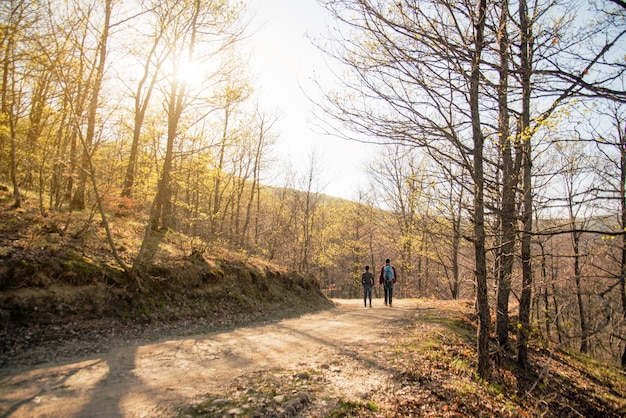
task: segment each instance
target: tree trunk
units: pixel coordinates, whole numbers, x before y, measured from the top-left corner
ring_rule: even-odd
[[[532,189],[532,157],[531,136],[529,131],[530,125],[530,102],[531,82],[532,32],[528,18],[528,10],[526,0],[520,0],[519,5],[520,27],[521,36],[520,41],[520,52],[521,72],[520,76],[522,91],[522,110],[520,118],[519,131],[522,155],[522,188],[523,192],[522,209],[523,231],[521,241],[522,278],[522,288],[519,306],[519,322],[517,338],[518,362],[525,369],[528,364],[528,356],[527,347],[530,330],[530,314],[532,291],[531,234],[533,226]]]
[[[14,203],[12,207],[19,208],[22,204],[22,197],[17,176],[16,134],[15,129],[16,117],[13,112],[17,102],[14,79],[18,76],[15,70],[15,34],[17,27],[8,28],[8,33],[4,42],[2,69],[3,73],[2,78],[2,87],[0,109],[0,145],[4,144],[8,138],[10,141],[10,175],[13,188]],[[20,17],[20,13],[15,14],[19,16],[11,16],[19,21]],[[17,25],[18,21],[13,24]]]
[[[218,220],[220,216],[220,212],[222,209],[222,194],[221,189],[222,173],[227,143],[229,124],[231,111],[230,110],[230,103],[226,103],[224,110],[224,121],[217,165],[215,175],[213,197],[213,203],[212,214],[210,223],[211,227],[210,231],[212,236],[218,235]]]
[[[457,204],[450,207],[456,207],[456,212],[452,215],[451,220],[453,237],[452,240],[452,261],[453,281],[451,291],[453,299],[458,299],[460,296],[460,268],[459,264],[461,240],[462,240],[461,224],[463,205],[462,203],[463,199],[463,187],[459,191]],[[452,183],[450,187],[452,191]],[[450,201],[452,202],[452,197]]]
[[[484,205],[484,179],[483,156],[484,139],[480,119],[479,99],[480,75],[480,65],[484,39],[484,32],[487,7],[486,0],[479,0],[476,20],[474,24],[474,31],[475,39],[470,80],[470,105],[472,124],[473,149],[474,201],[474,234],[476,297],[479,323],[477,339],[478,357],[478,375],[484,379],[489,379],[491,372],[491,367],[489,357],[490,316],[488,297],[485,242]]]
[[[83,143],[81,169],[78,174],[78,182],[73,195],[70,206],[74,210],[83,210],[86,204],[85,199],[85,193],[90,167],[92,146],[94,141],[97,118],[97,113],[101,87],[104,74],[107,55],[107,46],[109,35],[112,0],[105,1],[105,20],[98,48],[98,64],[94,79],[93,87],[90,93],[89,104],[87,118],[87,129],[86,134],[82,139]]]
[[[158,186],[155,212],[153,216],[152,225],[153,230],[161,229],[166,230],[172,227],[173,220],[172,195],[171,174],[173,167],[173,148],[177,133],[178,122],[180,118],[180,109],[176,107],[177,98],[181,95],[173,94],[170,98],[170,103],[168,119],[168,130],[166,150],[162,171]],[[178,87],[174,86],[171,90],[176,91]]]
[[[550,314],[549,297],[548,278],[547,267],[547,256],[545,252],[545,247],[543,243],[540,247],[541,249],[541,271],[543,283],[542,293],[543,307],[543,322],[545,323],[546,335],[546,340],[550,342],[551,336],[551,329],[552,319]]]
[[[153,229],[159,228],[163,230],[171,229],[174,225],[174,207],[172,199],[172,186],[173,154],[174,144],[178,135],[178,128],[182,114],[186,106],[187,92],[187,86],[184,80],[178,80],[182,65],[182,50],[186,52],[187,63],[193,61],[196,40],[197,22],[201,6],[196,0],[193,4],[192,16],[184,34],[179,35],[169,46],[169,52],[172,63],[172,78],[169,85],[170,91],[167,100],[167,106],[168,126],[166,152],[164,160],[163,169],[158,185],[155,209],[151,217],[151,224]],[[186,44],[182,40],[188,39]]]
[[[501,4],[501,13],[498,37],[500,61],[498,94],[500,147],[502,158],[502,181],[500,226],[501,224],[501,242],[498,257],[499,261],[497,301],[496,312],[496,333],[500,347],[505,350],[511,349],[509,339],[509,317],[508,313],[514,253],[515,235],[515,202],[517,177],[513,167],[512,148],[510,137],[508,101],[509,47],[509,40],[507,30],[507,23],[509,19],[508,1],[504,0]]]
[[[266,131],[270,126],[266,127],[266,122],[263,115],[259,115],[260,124],[253,165],[253,180],[250,186],[250,193],[246,208],[245,221],[242,230],[242,235],[244,238],[248,235],[249,225],[251,220],[252,208],[260,179],[261,160],[265,143]],[[257,236],[256,232],[257,228],[255,226],[255,232],[252,241],[256,247],[257,241]],[[260,215],[257,209],[256,219],[258,219]],[[258,221],[254,223],[258,226]]]
[[[579,244],[581,232],[576,230],[576,226],[573,225],[574,229],[573,231],[574,257],[574,273],[576,289],[576,295],[578,307],[581,335],[580,351],[584,353],[588,353],[588,340],[589,332],[586,319],[586,314],[582,294],[582,290],[580,261]]]
[[[151,97],[158,79],[158,71],[161,65],[157,64],[151,79],[145,91],[145,97],[142,98],[143,91],[150,75],[150,69],[151,59],[154,57],[161,35],[155,37],[155,41],[153,46],[144,63],[142,78],[138,84],[135,95],[134,106],[134,115],[133,136],[130,153],[121,195],[123,197],[131,197],[133,192],[139,151],[139,144],[144,121]],[[164,29],[159,27],[158,32]]]
[[[616,125],[618,133],[620,149],[620,193],[621,227],[626,229],[626,124],[623,130],[621,126],[621,122],[618,117]],[[621,245],[621,255],[620,288],[623,320],[626,320],[626,235],[623,235]],[[621,365],[623,369],[626,369],[626,343],[624,349],[621,359]]]

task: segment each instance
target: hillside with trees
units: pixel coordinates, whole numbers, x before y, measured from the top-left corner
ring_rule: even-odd
[[[108,317],[148,321],[161,315],[205,315],[204,300],[232,312],[258,306],[262,297],[231,292],[232,277],[251,283],[279,307],[317,309],[328,305],[325,297],[360,297],[360,274],[365,264],[377,267],[390,257],[401,278],[395,290],[399,298],[471,299],[476,300],[478,375],[487,381],[497,366],[493,358],[513,358],[522,367],[528,367],[528,346],[573,350],[624,366],[626,362],[626,152],[624,61],[626,8],[621,1],[498,2],[319,0],[337,22],[325,51],[345,69],[338,92],[317,80],[327,99],[316,104],[321,127],[339,138],[379,144],[384,151],[367,166],[369,186],[355,202],[326,196],[319,187],[320,166],[313,156],[303,173],[281,172],[282,186],[270,177],[277,115],[263,109],[239,52],[248,35],[245,5],[226,1],[39,1],[10,0],[1,3],[0,181],[4,186],[0,211],[0,269],[1,317],[4,331],[56,321]],[[301,290],[303,297],[284,307],[285,299]],[[60,297],[70,286],[79,291],[68,299]],[[73,302],[90,301],[76,310]],[[306,295],[317,295],[308,307]]]

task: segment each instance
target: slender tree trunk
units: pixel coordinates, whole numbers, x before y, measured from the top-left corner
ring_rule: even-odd
[[[530,330],[530,312],[532,292],[531,234],[533,227],[532,188],[532,153],[530,129],[530,95],[531,89],[532,31],[530,25],[526,0],[520,0],[519,5],[520,29],[520,52],[521,72],[520,76],[522,89],[522,109],[519,127],[519,133],[521,141],[522,161],[522,209],[523,231],[521,241],[522,278],[522,288],[519,307],[519,322],[517,338],[518,362],[525,369],[528,365],[528,356],[527,347]]]
[[[216,169],[214,184],[213,204],[213,208],[211,220],[211,235],[215,236],[218,232],[218,221],[220,217],[220,212],[222,209],[222,195],[221,191],[222,185],[222,172],[224,164],[225,153],[227,144],[228,133],[230,114],[230,106],[227,102],[224,112],[224,122],[222,134],[222,138],[219,151],[218,162]]]
[[[17,156],[16,152],[17,148],[17,144],[16,135],[13,118],[11,115],[9,118],[11,145],[10,151],[11,169],[10,167],[11,175],[11,180],[13,188],[13,192],[14,202],[12,206],[15,208],[20,208],[22,205],[22,195],[20,189],[17,173]]]
[[[38,76],[38,84],[33,93],[31,105],[29,113],[29,124],[27,136],[27,145],[29,154],[33,155],[40,142],[41,135],[45,124],[44,114],[49,98],[48,98],[50,87],[52,71],[46,67]],[[43,152],[42,162],[38,164],[37,170],[38,174],[38,184],[40,213],[44,214],[45,210],[44,201],[44,196],[46,184],[45,179],[48,172],[43,161],[47,160],[48,147],[45,145]],[[35,163],[29,163],[29,171],[35,171]],[[29,177],[34,178],[34,174],[30,174]],[[32,183],[30,187],[35,187]],[[49,197],[52,194],[48,192]]]
[[[259,245],[260,228],[261,212],[261,194],[260,181],[258,181],[256,187],[257,191],[256,192],[256,214],[254,226],[254,240],[255,247]]]
[[[474,178],[474,236],[475,264],[476,298],[479,322],[477,339],[478,355],[478,375],[484,379],[488,379],[491,374],[491,367],[489,357],[490,315],[488,297],[486,257],[485,243],[484,198],[484,179],[483,156],[484,138],[481,125],[479,103],[479,89],[481,81],[480,72],[480,65],[484,40],[484,33],[487,4],[486,0],[479,0],[477,4],[477,15],[474,25],[474,55],[472,59],[470,81],[470,106],[472,123]]]
[[[52,176],[50,180],[50,194],[48,202],[50,208],[58,209],[66,200],[67,194],[67,190],[64,186],[64,177],[69,182],[71,177],[68,175],[64,175],[65,171],[61,156],[69,156],[70,163],[73,160],[72,147],[73,143],[73,136],[75,132],[69,112],[61,112],[57,130],[54,134],[53,152],[51,156],[54,160]],[[61,104],[61,109],[69,109],[68,103],[69,99],[68,95],[64,95]]]
[[[521,243],[522,273],[522,288],[519,307],[519,319],[517,349],[518,349],[518,362],[522,367],[526,368],[528,364],[528,356],[527,347],[530,330],[530,308],[532,293],[532,271],[531,248],[532,216],[531,176],[530,172],[531,168],[530,155],[530,138],[528,138],[524,146],[525,150],[524,155],[524,196],[523,200],[524,212],[523,216],[524,224]]]
[[[168,230],[174,226],[174,207],[172,199],[173,191],[172,178],[174,145],[178,135],[178,129],[181,117],[186,106],[187,88],[185,81],[177,78],[183,64],[181,58],[184,50],[186,54],[185,59],[189,62],[193,61],[197,31],[197,20],[201,10],[201,4],[197,1],[193,1],[193,13],[186,33],[182,35],[169,46],[169,52],[172,59],[172,79],[170,83],[170,91],[167,100],[168,122],[167,143],[162,172],[157,188],[156,201],[150,222],[152,229]],[[181,40],[189,38],[186,44]],[[182,44],[176,44],[177,40]]]
[[[253,180],[250,186],[250,194],[247,202],[245,220],[242,230],[243,240],[248,234],[249,225],[251,220],[252,208],[259,181],[260,174],[261,158],[265,140],[265,122],[262,117],[260,122],[258,141],[254,157],[253,168]],[[257,211],[257,219],[259,215]]]
[[[622,238],[621,270],[620,281],[621,298],[623,313],[623,320],[626,321],[626,234]],[[626,195],[622,194],[622,222],[625,222],[626,222],[626,201],[625,199]],[[623,369],[626,369],[626,343],[624,349],[621,359],[621,364]],[[622,158],[624,158],[624,154],[626,154],[624,146],[622,146]],[[626,173],[626,169],[623,168],[623,173]],[[625,183],[622,180],[622,188]],[[626,226],[626,223],[622,224]]]
[[[513,267],[514,247],[516,235],[515,230],[515,202],[517,177],[513,167],[512,148],[510,136],[508,103],[509,41],[507,30],[507,23],[509,19],[508,0],[504,0],[500,5],[501,13],[498,35],[500,62],[500,70],[498,92],[500,149],[502,157],[501,228],[501,243],[498,256],[499,262],[496,316],[496,333],[500,347],[508,351],[511,347],[509,340],[509,299],[511,288],[511,280]]]
[[[460,241],[461,237],[455,231],[454,233],[452,249],[452,267],[453,281],[451,289],[451,294],[453,299],[458,299],[459,297],[460,286],[459,283],[459,257]],[[453,228],[457,229],[456,224]]]
[[[106,0],[105,5],[105,19],[98,47],[98,65],[96,69],[93,86],[90,95],[87,118],[87,131],[84,139],[81,168],[78,174],[78,182],[73,195],[70,206],[74,210],[83,210],[86,204],[85,199],[85,194],[90,166],[92,146],[95,138],[95,134],[100,93],[105,70],[110,26],[110,21],[112,5],[112,0]]]
[[[174,144],[177,134],[178,124],[182,110],[177,106],[178,98],[182,97],[182,92],[177,94],[178,85],[174,81],[169,101],[168,116],[168,129],[166,151],[161,176],[158,184],[158,188],[155,209],[152,219],[152,229],[155,230],[159,229],[166,230],[171,228],[173,220],[172,195],[171,173],[173,168],[173,150]]]
[[[452,213],[452,231],[453,235],[452,240],[452,262],[453,282],[451,291],[453,299],[458,299],[460,296],[460,276],[459,278],[460,271],[459,262],[461,241],[462,239],[461,224],[463,205],[462,203],[463,199],[463,187],[459,191],[457,203],[453,204],[452,193],[450,199],[451,207],[456,208],[456,213]]]
[[[153,230],[167,230],[173,227],[174,221],[174,212],[172,198],[172,175],[174,154],[173,149],[178,133],[178,127],[184,107],[183,103],[186,93],[186,87],[184,83],[180,83],[176,80],[172,80],[170,87],[170,92],[168,100],[168,124],[166,150],[161,175],[158,184],[155,204],[151,219],[151,226]]]
[[[553,273],[551,279],[551,286],[552,300],[554,307],[554,321],[557,331],[558,343],[561,344],[563,343],[564,330],[563,329],[559,302],[557,298],[558,292],[555,285],[556,274],[554,274],[554,268]]]
[[[548,279],[547,264],[547,256],[545,252],[545,247],[543,244],[540,246],[541,250],[541,268],[543,284],[542,292],[543,304],[543,322],[545,323],[546,335],[546,340],[550,341],[551,337],[551,329],[552,319],[550,314],[549,297]]]
[[[50,68],[45,68],[38,74],[37,85],[33,91],[32,96],[28,119],[29,123],[27,134],[27,153],[33,155],[39,144],[41,136],[45,123],[44,114],[49,98],[48,98],[50,87],[52,72]],[[29,179],[28,188],[34,187],[34,175],[33,173],[36,169],[34,162],[28,162],[28,172],[27,176]],[[39,175],[40,208],[43,206],[43,195],[44,191],[43,187],[44,183],[42,176]],[[42,163],[37,171],[42,173],[44,169]]]
[[[141,97],[144,92],[144,88],[150,76],[150,65],[158,45],[158,41],[161,37],[160,34],[156,38],[153,46],[144,63],[142,78],[138,84],[135,96],[134,105],[134,115],[133,136],[130,153],[121,195],[123,197],[131,197],[133,193],[133,189],[135,182],[140,140],[146,113],[158,78],[158,70],[161,65],[157,65],[150,81],[145,91],[145,97]]]
[[[13,188],[14,208],[19,208],[22,204],[22,198],[17,173],[17,147],[15,127],[15,120],[14,109],[16,105],[15,77],[17,77],[15,70],[14,58],[15,50],[15,33],[17,30],[17,23],[21,20],[20,16],[15,16],[11,16],[11,20],[15,20],[9,29],[6,38],[3,43],[4,47],[2,61],[2,85],[0,109],[0,142],[2,145],[7,142],[8,137],[10,144],[10,175]],[[22,8],[19,8],[20,12],[16,12],[17,15],[21,15]]]
[[[626,123],[622,129],[621,122],[618,117],[616,125],[618,131],[620,155],[620,196],[621,224],[622,228],[626,228]],[[623,320],[626,321],[626,235],[622,235],[621,250],[621,256],[620,287],[621,301],[623,313]],[[626,343],[621,359],[621,367],[626,370]]]
[[[312,198],[312,193],[310,188],[306,191],[305,202],[305,206],[303,216],[302,241],[301,254],[298,266],[298,271],[308,273],[309,265],[309,250],[310,250],[313,221]]]
[[[579,245],[581,232],[577,230],[576,224],[572,224],[574,229],[572,233],[573,235],[574,261],[574,274],[576,289],[576,293],[579,315],[581,334],[581,340],[580,351],[584,353],[588,353],[588,343],[589,331],[587,325],[585,309],[582,294],[581,274]]]

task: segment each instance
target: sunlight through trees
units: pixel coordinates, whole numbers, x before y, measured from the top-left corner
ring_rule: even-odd
[[[243,49],[249,36],[250,15],[243,2],[196,0],[175,1],[11,0],[1,2],[0,182],[10,190],[15,211],[34,200],[42,218],[79,237],[91,231],[105,231],[113,260],[141,286],[142,271],[163,234],[175,232],[185,237],[181,246],[191,254],[227,247],[318,278],[327,296],[358,297],[360,272],[368,264],[376,271],[387,257],[399,268],[398,297],[475,298],[478,321],[479,375],[489,379],[494,355],[512,355],[526,368],[529,345],[570,348],[626,363],[626,182],[624,58],[626,9],[617,1],[574,1],[529,3],[524,0],[460,2],[450,0],[404,1],[319,0],[338,25],[330,28],[323,48],[336,71],[337,80],[315,80],[324,98],[313,105],[319,125],[336,138],[380,145],[363,170],[370,184],[356,192],[358,202],[334,198],[323,194],[323,157],[313,151],[301,168],[281,170],[279,179],[271,178],[280,116],[268,110],[257,95]],[[144,243],[121,254],[116,220],[135,219],[145,227]]]

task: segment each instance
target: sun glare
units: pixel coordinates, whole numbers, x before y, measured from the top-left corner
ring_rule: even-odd
[[[178,68],[177,79],[185,83],[190,87],[196,87],[202,84],[205,78],[205,72],[203,68],[199,63],[192,61],[184,61],[186,62],[181,62]]]

